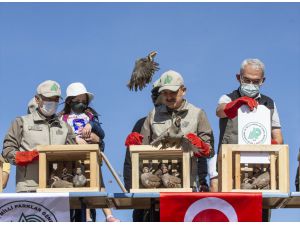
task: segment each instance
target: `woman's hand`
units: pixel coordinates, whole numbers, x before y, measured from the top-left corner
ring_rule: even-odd
[[[88,144],[87,141],[78,136],[76,136],[76,143],[79,144]]]
[[[81,136],[85,139],[90,137],[92,128],[91,124],[87,123],[83,129],[81,131]]]
[[[90,135],[90,137],[86,138],[85,139],[86,142],[93,144],[98,144],[100,142],[100,138],[94,133],[92,132]]]

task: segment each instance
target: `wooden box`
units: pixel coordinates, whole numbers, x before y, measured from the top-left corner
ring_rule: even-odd
[[[288,145],[245,145],[223,144],[221,150],[221,154],[219,154],[218,162],[219,178],[219,191],[226,192],[236,191],[241,192],[278,192],[289,193],[289,152]],[[264,171],[268,171],[270,180],[268,187],[265,189],[256,188],[250,189],[241,189],[241,183],[247,179],[246,175],[253,173],[258,168],[263,173]]]
[[[100,191],[101,186],[100,181],[101,181],[100,176],[102,176],[100,168],[101,162],[101,156],[98,144],[89,144],[85,145],[40,145],[36,147],[39,152],[39,187],[36,192],[87,192]],[[70,174],[75,174],[75,169],[80,165],[84,166],[85,170],[85,176],[87,179],[87,184],[83,187],[57,188],[51,188],[49,183],[51,174],[53,170],[52,165],[56,165],[57,169],[55,172],[58,171],[60,172],[64,168],[68,169]]]
[[[163,149],[157,148],[150,145],[132,145],[129,149],[131,154],[132,168],[132,189],[130,189],[130,192],[191,192],[192,190],[190,187],[190,152],[185,152],[180,149],[171,148]],[[161,186],[156,188],[145,188],[140,181],[140,177],[142,172],[143,165],[150,163],[157,167],[160,163],[164,163],[172,166],[177,165],[180,171],[176,171],[180,174],[179,178],[181,179],[181,188],[166,188]]]

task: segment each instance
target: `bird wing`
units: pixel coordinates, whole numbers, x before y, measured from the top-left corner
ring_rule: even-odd
[[[132,73],[131,78],[127,85],[128,89],[137,91],[138,89],[141,90],[149,83],[150,83],[155,72],[159,70],[159,64],[156,62],[152,60],[154,59],[150,57],[146,57],[144,58],[138,59],[135,64],[135,66]]]

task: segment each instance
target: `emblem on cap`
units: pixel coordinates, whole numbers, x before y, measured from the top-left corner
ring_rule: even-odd
[[[173,78],[171,77],[173,76],[167,75],[165,79],[164,80],[164,84],[170,84]]]
[[[51,89],[49,90],[53,91],[57,91],[58,90],[58,86],[54,83],[51,87]]]

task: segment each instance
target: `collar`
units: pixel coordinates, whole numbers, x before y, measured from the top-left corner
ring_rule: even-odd
[[[55,122],[61,123],[59,121],[59,119],[56,114],[54,115],[50,118],[49,119],[47,118],[38,111],[38,109],[35,110],[34,109],[32,113],[33,119],[35,122],[46,122],[50,124],[54,123]]]

